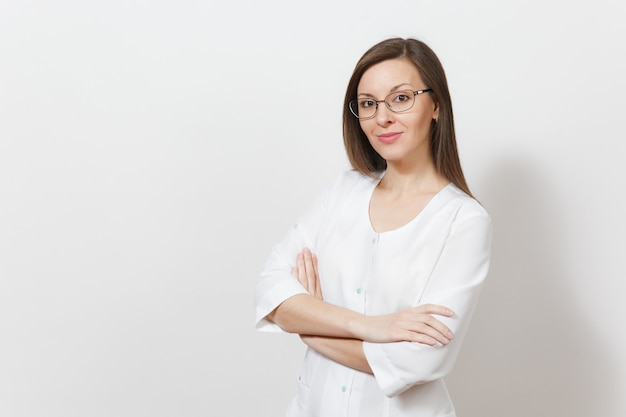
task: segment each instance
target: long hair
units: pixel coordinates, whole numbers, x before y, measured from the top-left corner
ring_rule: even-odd
[[[417,69],[426,86],[432,89],[430,93],[439,110],[438,119],[432,122],[430,144],[436,170],[441,175],[469,195],[472,196],[464,176],[459,159],[455,132],[452,105],[444,69],[435,53],[424,43],[415,39],[391,38],[374,45],[358,61],[348,84],[344,100],[343,121],[343,129],[344,143],[349,161],[354,169],[366,175],[373,176],[386,168],[387,163],[372,147],[360,126],[359,120],[350,111],[348,106],[350,101],[356,99],[358,85],[363,75],[370,67],[383,61],[401,58],[409,60]]]

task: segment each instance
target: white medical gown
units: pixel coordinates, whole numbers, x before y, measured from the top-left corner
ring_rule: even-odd
[[[369,219],[369,205],[372,193],[379,180],[348,170],[336,179],[273,249],[257,283],[255,296],[257,329],[264,331],[283,331],[265,317],[288,297],[307,292],[291,273],[298,252],[307,246],[318,255],[320,283],[325,301],[368,315],[381,315],[428,303],[444,305],[456,312],[452,318],[439,317],[456,335],[449,345],[430,346],[412,342],[380,343],[364,343],[364,352],[374,375],[343,366],[309,348],[306,353],[295,397],[288,408],[287,417],[401,417],[406,416],[455,417],[454,407],[442,378],[452,369],[488,271],[491,240],[491,220],[485,208],[451,183],[442,189],[413,220],[398,229],[381,233],[374,231]]]

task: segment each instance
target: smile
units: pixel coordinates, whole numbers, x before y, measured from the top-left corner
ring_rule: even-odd
[[[388,132],[390,133],[386,133],[379,135],[377,135],[378,140],[386,144],[395,142],[398,138],[399,139],[402,134],[401,132]]]

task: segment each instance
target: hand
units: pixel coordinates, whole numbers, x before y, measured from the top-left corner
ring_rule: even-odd
[[[425,304],[390,314],[378,316],[365,316],[362,321],[355,325],[356,331],[364,341],[382,343],[404,341],[416,342],[433,346],[438,342],[444,345],[448,344],[454,336],[450,329],[432,315],[438,315],[446,317],[452,317],[454,313],[446,307],[430,304]]]
[[[307,248],[306,248],[296,256],[296,266],[292,269],[292,273],[307,290],[310,294],[319,299],[323,299],[318,272],[318,261],[316,256]]]

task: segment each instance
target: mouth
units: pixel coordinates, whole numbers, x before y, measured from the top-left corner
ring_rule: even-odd
[[[389,132],[383,134],[377,135],[378,140],[386,144],[395,142],[402,134],[401,132]]]

